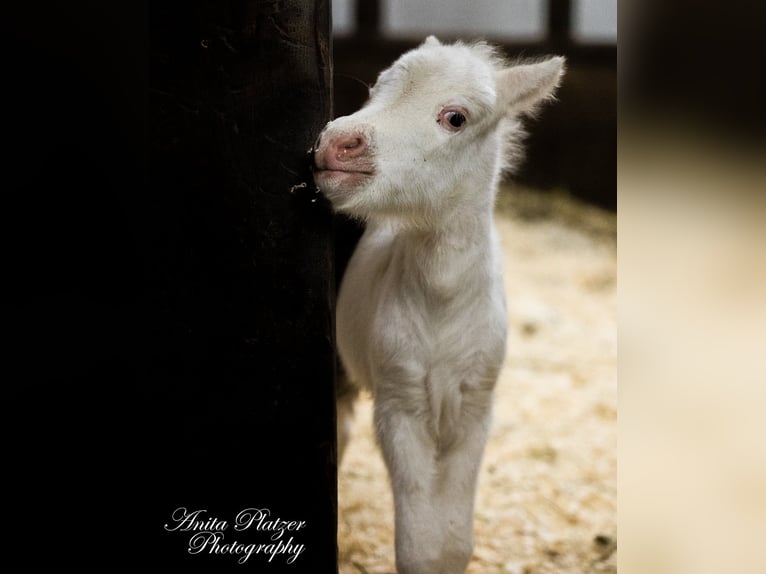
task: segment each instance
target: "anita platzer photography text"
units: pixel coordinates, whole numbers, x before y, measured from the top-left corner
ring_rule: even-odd
[[[281,558],[288,564],[293,564],[305,550],[305,545],[296,540],[297,533],[306,527],[306,520],[286,520],[273,515],[269,508],[246,508],[237,513],[233,522],[211,514],[205,509],[191,510],[181,506],[172,512],[171,521],[165,524],[164,528],[167,532],[188,535],[187,553],[193,555],[215,555],[234,558],[240,564],[245,564],[257,555],[270,562]],[[241,542],[235,535],[246,531],[263,532],[266,538],[261,542]]]

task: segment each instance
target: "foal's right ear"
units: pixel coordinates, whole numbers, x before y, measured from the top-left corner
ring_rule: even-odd
[[[439,40],[433,35],[429,35],[425,40],[423,43],[424,46],[440,46],[441,44]]]
[[[499,109],[506,113],[516,114],[533,112],[540,103],[552,97],[564,73],[565,58],[556,56],[540,62],[517,65],[506,68],[496,73],[496,78]]]

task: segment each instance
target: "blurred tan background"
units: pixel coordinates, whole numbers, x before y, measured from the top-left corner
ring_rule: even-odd
[[[765,18],[757,3],[743,2],[650,1],[620,3],[620,118],[618,175],[620,392],[619,569],[624,573],[689,574],[766,572],[762,543],[766,538],[766,456],[763,407],[766,403],[766,250],[766,155],[763,104],[766,99],[763,69],[762,24]]]

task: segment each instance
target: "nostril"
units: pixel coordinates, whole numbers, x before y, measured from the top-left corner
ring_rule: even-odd
[[[366,138],[361,134],[346,136],[331,143],[332,148],[334,149],[336,158],[342,161],[349,160],[362,156],[366,153],[367,147]]]
[[[350,140],[348,140],[343,144],[343,148],[346,149],[355,149],[359,147],[363,144],[363,140],[361,137],[357,137]]]

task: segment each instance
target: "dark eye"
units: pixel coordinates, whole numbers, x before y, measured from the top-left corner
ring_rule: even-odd
[[[445,115],[449,122],[453,127],[458,128],[464,124],[466,120],[465,116],[461,113],[457,112],[449,112]]]
[[[449,107],[441,110],[438,117],[437,122],[446,129],[453,132],[459,131],[467,123],[467,113],[465,109],[461,107]]]

